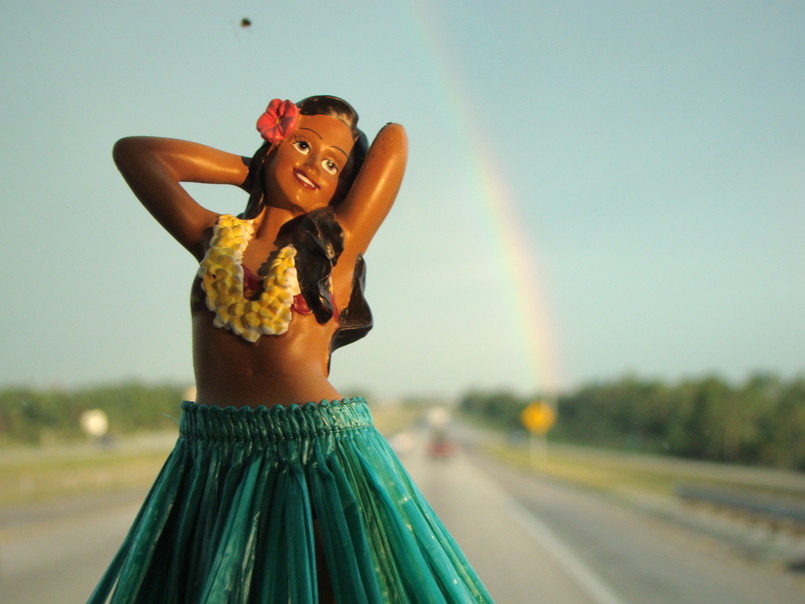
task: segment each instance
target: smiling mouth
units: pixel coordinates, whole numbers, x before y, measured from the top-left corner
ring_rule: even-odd
[[[296,168],[293,173],[297,181],[305,188],[309,190],[317,190],[319,187],[309,178],[308,178],[304,172]]]

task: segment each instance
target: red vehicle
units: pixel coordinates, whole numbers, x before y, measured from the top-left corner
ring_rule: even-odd
[[[431,439],[428,444],[427,448],[427,452],[430,457],[443,459],[452,457],[456,452],[456,446],[447,436],[442,430],[434,431]]]

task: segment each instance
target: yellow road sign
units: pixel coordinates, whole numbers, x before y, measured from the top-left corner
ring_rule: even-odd
[[[522,424],[531,432],[537,434],[544,434],[555,424],[556,418],[556,413],[552,406],[542,401],[536,401],[531,403],[521,412],[520,417]]]

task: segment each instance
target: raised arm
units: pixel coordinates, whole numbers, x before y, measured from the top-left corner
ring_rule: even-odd
[[[404,128],[398,124],[390,123],[381,129],[372,144],[362,167],[346,198],[338,210],[338,219],[346,234],[346,251],[355,255],[364,253],[374,235],[387,215],[398,193],[404,173],[407,159],[407,138]]]
[[[124,178],[136,196],[148,210],[169,233],[196,257],[202,255],[201,243],[205,230],[213,225],[218,215],[197,203],[179,183],[184,182],[242,185],[248,175],[247,159],[199,144],[181,140],[149,137],[131,137],[122,139],[115,144],[113,157]]]

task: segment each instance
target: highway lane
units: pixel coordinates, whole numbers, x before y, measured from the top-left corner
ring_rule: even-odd
[[[534,602],[535,580],[540,586],[538,592],[543,600],[571,604],[593,604],[604,601],[593,599],[538,541],[525,532],[507,510],[507,496],[474,468],[463,455],[434,463],[424,455],[421,446],[404,458],[426,495],[436,507],[445,512],[444,520],[470,557],[477,559],[477,567],[494,597],[500,602]],[[84,602],[116,550],[136,512],[143,493],[107,497],[107,501],[85,500],[84,505],[75,505],[63,515],[52,509],[39,514],[27,512],[0,516],[5,522],[0,534],[0,601],[18,604],[39,604],[47,602]],[[498,547],[502,540],[506,548]]]
[[[3,514],[3,524],[0,528],[0,602],[11,604],[64,604],[85,602],[123,539],[145,493],[138,492],[69,502],[69,508],[62,513],[48,507],[38,514],[28,509],[12,516],[7,512]]]
[[[756,604],[789,604],[805,602],[805,576],[776,565],[748,558],[725,542],[668,516],[640,510],[613,497],[502,465],[466,447],[454,457],[445,461],[430,460],[419,449],[403,460],[498,601],[512,603],[593,601],[602,604],[631,603],[672,604],[705,603]],[[476,430],[454,429],[455,437],[471,446],[479,436]],[[568,582],[572,583],[575,591],[567,591]]]
[[[791,604],[805,601],[805,578],[773,565],[751,560],[733,550],[723,542],[661,517],[639,511],[621,501],[592,491],[547,480],[501,465],[479,456],[471,456],[473,467],[508,495],[512,510],[526,531],[549,547],[552,539],[559,546],[553,549],[557,560],[563,560],[563,551],[571,552],[575,563],[593,571],[596,579],[608,588],[608,594],[620,602],[662,604],[706,603],[755,604]]]
[[[460,450],[448,458],[432,458],[425,454],[426,439],[424,433],[418,433],[412,452],[402,455],[403,462],[418,485],[458,543],[496,601],[502,604],[528,604],[536,602],[552,602],[566,604],[619,604],[619,600],[596,574],[570,552],[565,551],[548,529],[535,536],[522,521],[521,511],[507,493],[476,467],[468,456]]]
[[[60,513],[59,509],[48,506],[41,510],[21,509],[3,514],[0,532],[0,601],[18,604],[28,604],[84,602],[122,540],[138,508],[144,492],[137,492],[73,502]],[[479,572],[483,572],[487,583],[499,602],[532,602],[533,577],[539,577],[552,601],[580,604],[593,602],[533,539],[524,535],[521,528],[501,511],[506,498],[460,458],[433,465],[419,453],[405,460],[416,469],[427,495],[452,517],[446,519],[459,542],[475,550],[480,550],[502,538],[509,544],[499,555],[481,561]],[[451,501],[465,501],[467,506],[451,506]]]
[[[802,578],[765,565],[755,564],[733,554],[721,544],[685,528],[638,512],[590,491],[543,480],[509,469],[464,450],[447,459],[432,459],[423,453],[425,433],[414,434],[415,446],[401,458],[500,604],[544,602],[566,604],[671,603],[712,602],[785,604],[805,601]],[[144,493],[130,493],[90,499],[62,511],[52,509],[40,514],[0,514],[0,601],[21,604],[84,602],[125,534]]]

